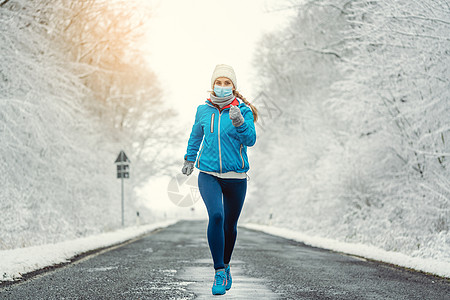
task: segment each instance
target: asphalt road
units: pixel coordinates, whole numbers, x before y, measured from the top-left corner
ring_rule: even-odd
[[[406,299],[450,299],[450,281],[445,279],[361,259],[307,246],[300,243],[242,228],[238,229],[238,239],[231,263],[233,286],[224,296],[211,296],[211,287],[214,273],[206,238],[207,221],[182,221],[167,228],[157,231],[131,243],[91,255],[66,266],[41,274],[17,284],[0,288],[0,299],[208,299],[220,297],[224,299]]]

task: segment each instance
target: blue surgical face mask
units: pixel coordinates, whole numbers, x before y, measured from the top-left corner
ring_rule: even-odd
[[[214,87],[214,91],[217,97],[226,97],[231,95],[232,93],[232,87],[223,87],[216,85]]]

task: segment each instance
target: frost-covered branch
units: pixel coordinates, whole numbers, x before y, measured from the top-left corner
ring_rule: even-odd
[[[450,215],[449,160],[450,142],[450,89],[448,71],[450,59],[450,3],[444,0],[375,0],[333,1],[323,0],[293,1],[296,15],[285,30],[267,36],[260,44],[255,66],[259,71],[258,81],[264,82],[260,87],[283,105],[283,122],[278,121],[269,132],[260,138],[256,161],[258,168],[275,172],[269,183],[265,175],[255,174],[252,178],[259,189],[254,193],[255,204],[251,208],[251,221],[266,222],[269,211],[264,207],[270,207],[271,222],[281,226],[291,226],[287,220],[300,220],[293,226],[301,230],[347,241],[361,242],[409,254],[426,256],[433,252],[444,260],[450,249],[448,245],[442,247],[442,237],[448,236]]]

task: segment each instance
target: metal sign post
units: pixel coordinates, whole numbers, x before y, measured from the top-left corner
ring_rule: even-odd
[[[129,178],[129,165],[130,161],[127,157],[124,151],[121,151],[118,156],[115,162],[116,165],[117,163],[117,178],[121,178],[121,208],[122,222],[122,226],[124,226],[124,178]]]

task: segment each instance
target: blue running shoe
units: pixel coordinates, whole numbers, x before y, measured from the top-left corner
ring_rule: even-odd
[[[216,272],[215,274],[214,283],[212,287],[212,294],[215,295],[222,295],[226,293],[226,291],[227,277],[225,272],[222,268],[222,270]]]
[[[230,271],[230,266],[228,265],[225,269],[226,277],[227,281],[226,286],[226,290],[229,290],[231,287],[232,283],[232,279]]]

